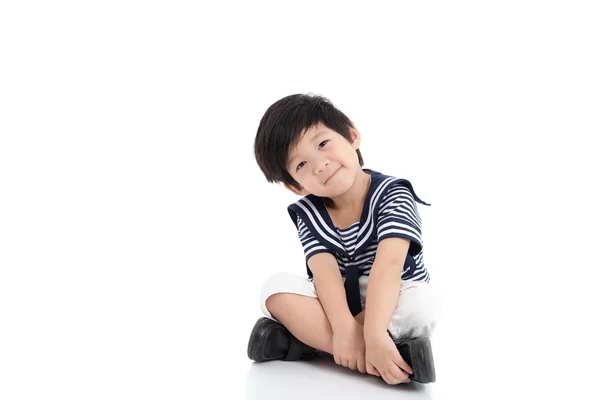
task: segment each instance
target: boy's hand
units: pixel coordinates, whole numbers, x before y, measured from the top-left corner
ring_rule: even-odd
[[[333,354],[336,364],[355,370],[357,369],[362,373],[366,373],[365,354],[365,345],[363,331],[363,326],[359,324],[355,319],[339,329],[333,331]]]
[[[392,339],[386,332],[378,334],[367,335],[365,345],[366,361],[367,373],[380,376],[389,384],[397,384],[410,382],[409,375],[413,373],[412,368],[403,360]]]

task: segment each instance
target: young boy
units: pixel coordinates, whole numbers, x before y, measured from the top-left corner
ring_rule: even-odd
[[[288,212],[298,231],[305,255],[308,278],[285,273],[276,274],[267,280],[261,291],[261,307],[265,316],[257,321],[251,333],[248,348],[248,357],[255,361],[311,359],[318,351],[331,354],[338,365],[381,377],[389,384],[397,384],[413,380],[424,383],[435,382],[435,372],[429,337],[439,318],[439,305],[429,283],[429,274],[423,263],[423,244],[421,238],[421,219],[415,202],[427,205],[417,197],[409,181],[392,177],[362,167],[364,163],[359,148],[362,138],[353,123],[325,97],[297,94],[282,98],[269,107],[260,122],[255,140],[255,157],[268,182],[282,182],[285,187],[303,198],[288,207]]]

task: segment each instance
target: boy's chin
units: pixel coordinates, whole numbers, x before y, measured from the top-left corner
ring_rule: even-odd
[[[347,187],[348,188],[339,186],[341,187],[339,188],[338,188],[322,192],[321,194],[313,193],[317,196],[321,197],[325,197],[333,199],[337,197],[343,196],[346,193],[350,190],[351,186]]]

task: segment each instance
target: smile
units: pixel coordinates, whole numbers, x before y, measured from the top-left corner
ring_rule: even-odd
[[[341,167],[337,169],[325,182],[325,184],[332,178],[334,177],[341,168]]]

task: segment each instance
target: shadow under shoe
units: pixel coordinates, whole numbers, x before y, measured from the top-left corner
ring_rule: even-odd
[[[311,359],[318,353],[315,349],[301,342],[290,333],[284,325],[265,317],[261,317],[255,324],[250,336],[247,351],[248,357],[252,360],[259,362],[277,360],[289,361],[306,360]]]
[[[401,339],[393,340],[402,358],[410,365],[413,370],[413,374],[409,376],[411,380],[422,383],[433,383],[436,379],[435,369],[433,357],[430,340],[426,337],[411,339]]]

